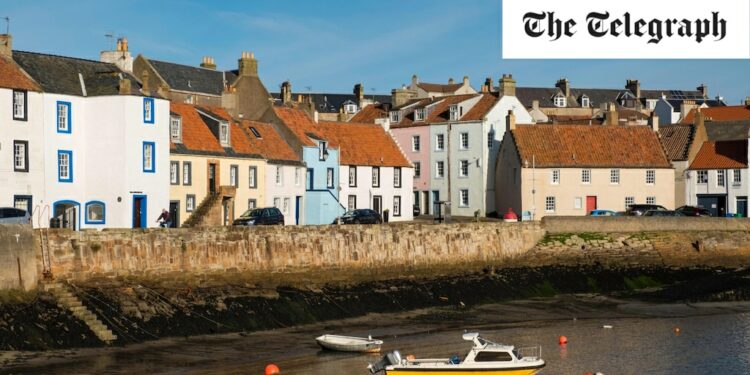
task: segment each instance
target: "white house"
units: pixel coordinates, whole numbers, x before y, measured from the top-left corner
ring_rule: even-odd
[[[748,139],[717,141],[705,141],[687,170],[686,185],[686,194],[687,205],[696,206],[701,206],[711,211],[711,216],[724,216],[728,214],[739,214],[747,218],[748,211],[747,202],[750,191],[748,183]]]

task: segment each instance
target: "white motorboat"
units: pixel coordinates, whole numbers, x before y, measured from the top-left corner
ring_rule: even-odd
[[[371,364],[367,367],[373,374],[385,371],[386,375],[504,375],[534,375],[545,366],[545,361],[541,357],[541,347],[517,348],[513,346],[494,343],[480,337],[478,333],[468,333],[463,335],[463,339],[475,343],[462,362],[458,357],[441,359],[415,359],[410,356],[403,359],[398,351],[389,353],[376,363]]]
[[[380,352],[381,345],[383,344],[383,340],[372,339],[371,335],[366,338],[348,336],[332,335],[326,334],[316,338],[317,343],[323,348],[329,350],[349,352],[372,353]]]

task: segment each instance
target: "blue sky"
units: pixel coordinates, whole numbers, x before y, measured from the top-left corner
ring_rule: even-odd
[[[559,77],[567,77],[574,87],[623,88],[627,78],[638,78],[645,89],[693,89],[701,83],[708,84],[710,96],[722,95],[730,104],[737,104],[750,93],[750,60],[502,60],[501,55],[501,2],[497,0],[388,0],[369,1],[333,0],[304,1],[300,0],[187,1],[137,0],[102,1],[0,0],[0,17],[10,16],[15,49],[95,59],[101,50],[113,48],[105,33],[128,36],[131,51],[156,59],[198,66],[203,55],[213,56],[220,69],[235,68],[241,51],[253,51],[259,60],[261,77],[269,90],[276,91],[283,80],[290,79],[295,91],[334,92],[350,93],[355,83],[362,82],[368,92],[389,93],[391,89],[409,82],[412,74],[418,74],[423,81],[444,82],[450,77],[460,80],[466,74],[476,88],[490,75],[495,81],[504,73],[512,73],[520,86],[552,87]]]

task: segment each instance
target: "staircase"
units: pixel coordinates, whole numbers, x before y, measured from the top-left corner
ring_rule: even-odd
[[[218,193],[213,193],[206,196],[203,200],[193,212],[189,218],[180,226],[185,227],[199,227],[204,221],[206,217],[212,209],[216,204],[221,202],[221,195]]]
[[[223,225],[223,200],[234,199],[237,187],[229,186],[220,186],[217,192],[207,195],[194,211],[190,217],[180,226],[185,227],[210,227]],[[229,226],[234,216],[229,214]]]
[[[74,316],[84,322],[94,333],[100,340],[108,344],[118,339],[107,326],[99,320],[95,314],[90,311],[87,307],[83,305],[82,301],[64,285],[58,282],[49,282],[43,284],[43,289],[49,292],[57,299],[59,307],[69,310]]]

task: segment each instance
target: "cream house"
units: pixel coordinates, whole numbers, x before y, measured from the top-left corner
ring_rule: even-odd
[[[646,126],[537,125],[514,125],[510,120],[509,129],[502,141],[496,166],[495,190],[498,213],[504,213],[512,209],[522,217],[538,220],[545,216],[584,216],[593,210],[624,211],[628,205],[638,203],[658,204],[670,209],[674,209],[674,171],[653,129]]]

